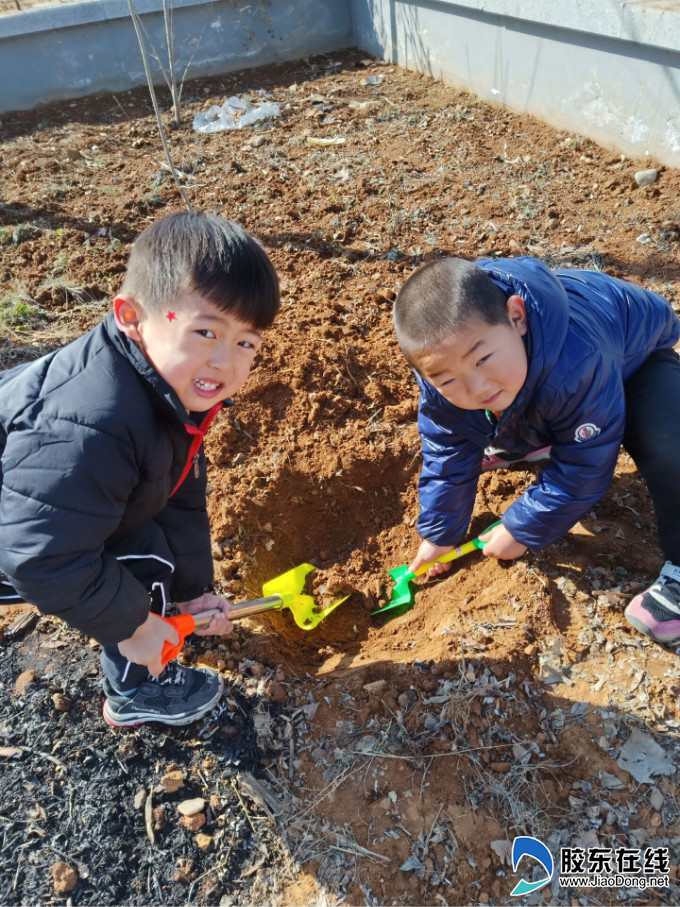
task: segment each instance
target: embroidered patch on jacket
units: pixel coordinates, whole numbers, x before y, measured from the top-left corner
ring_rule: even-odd
[[[592,439],[601,433],[601,429],[593,423],[584,423],[577,428],[575,434],[575,441],[580,442],[587,441]]]

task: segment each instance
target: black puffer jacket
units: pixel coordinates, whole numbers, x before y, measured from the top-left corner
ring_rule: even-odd
[[[0,375],[0,448],[1,452],[0,525],[0,568],[21,596],[47,614],[56,615],[105,644],[129,638],[149,612],[149,592],[116,557],[126,536],[147,538],[157,557],[174,565],[169,593],[178,602],[199,596],[213,580],[209,526],[206,508],[206,473],[201,436],[219,405],[207,417],[187,413],[173,390],[148,363],[137,346],[118,330],[112,314],[103,323],[71,344],[35,362],[14,368]]]

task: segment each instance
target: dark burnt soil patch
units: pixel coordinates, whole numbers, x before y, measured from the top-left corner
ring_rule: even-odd
[[[622,453],[610,492],[560,543],[507,566],[470,554],[442,580],[414,585],[414,608],[392,621],[371,614],[392,592],[387,569],[407,562],[415,550],[419,458],[415,383],[392,338],[391,309],[396,292],[413,268],[436,255],[537,255],[552,265],[597,268],[647,285],[678,303],[679,173],[662,167],[654,185],[638,188],[633,174],[654,162],[633,160],[426,78],[351,53],[188,84],[184,127],[168,133],[192,203],[238,220],[262,239],[282,277],[283,309],[235,406],[220,414],[207,442],[214,563],[219,584],[237,600],[260,597],[263,584],[304,561],[316,566],[310,585],[319,602],[352,593],[315,631],[300,630],[287,611],[244,621],[224,640],[192,640],[182,658],[220,670],[228,690],[218,712],[192,728],[115,732],[102,722],[96,647],[51,619],[0,643],[1,903],[172,904],[508,904],[516,880],[503,847],[518,833],[538,834],[556,854],[561,846],[669,846],[672,888],[648,893],[598,890],[600,903],[676,903],[680,821],[676,793],[680,677],[676,652],[648,643],[628,626],[622,614],[631,595],[656,576],[661,563],[648,496],[628,457]],[[2,366],[40,355],[96,324],[118,288],[131,240],[153,219],[181,205],[166,170],[149,98],[142,90],[1,117],[0,308]],[[281,117],[252,129],[199,137],[189,126],[194,113],[233,94],[259,99],[263,87],[281,107]],[[534,480],[536,472],[517,468],[481,477],[471,534],[478,534]],[[661,745],[671,764],[643,781],[621,767],[621,753],[639,731]],[[198,797],[203,818],[183,823],[177,805]],[[546,900],[567,904],[586,895],[554,884]],[[77,875],[70,892],[52,878],[58,861]],[[171,792],[160,784],[178,772],[185,786]],[[325,148],[308,138],[345,139]],[[361,83],[366,74],[382,77],[377,86]],[[1,614],[3,630],[15,615]]]

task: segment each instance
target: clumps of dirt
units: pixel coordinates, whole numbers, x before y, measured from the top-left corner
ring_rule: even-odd
[[[311,588],[310,593],[314,599],[315,605],[315,612],[319,613],[337,602],[341,599],[345,599],[357,591],[348,583],[346,575],[337,567],[324,570],[316,570],[309,575]]]

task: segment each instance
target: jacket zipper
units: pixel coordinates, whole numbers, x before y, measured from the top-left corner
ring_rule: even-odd
[[[188,434],[193,435],[192,440],[186,463],[178,481],[170,494],[170,498],[175,494],[183,483],[193,466],[194,477],[198,478],[200,474],[199,460],[200,450],[205,435],[210,425],[219,411],[223,407],[223,402],[219,402],[212,407],[199,427],[185,423],[185,428]]]

